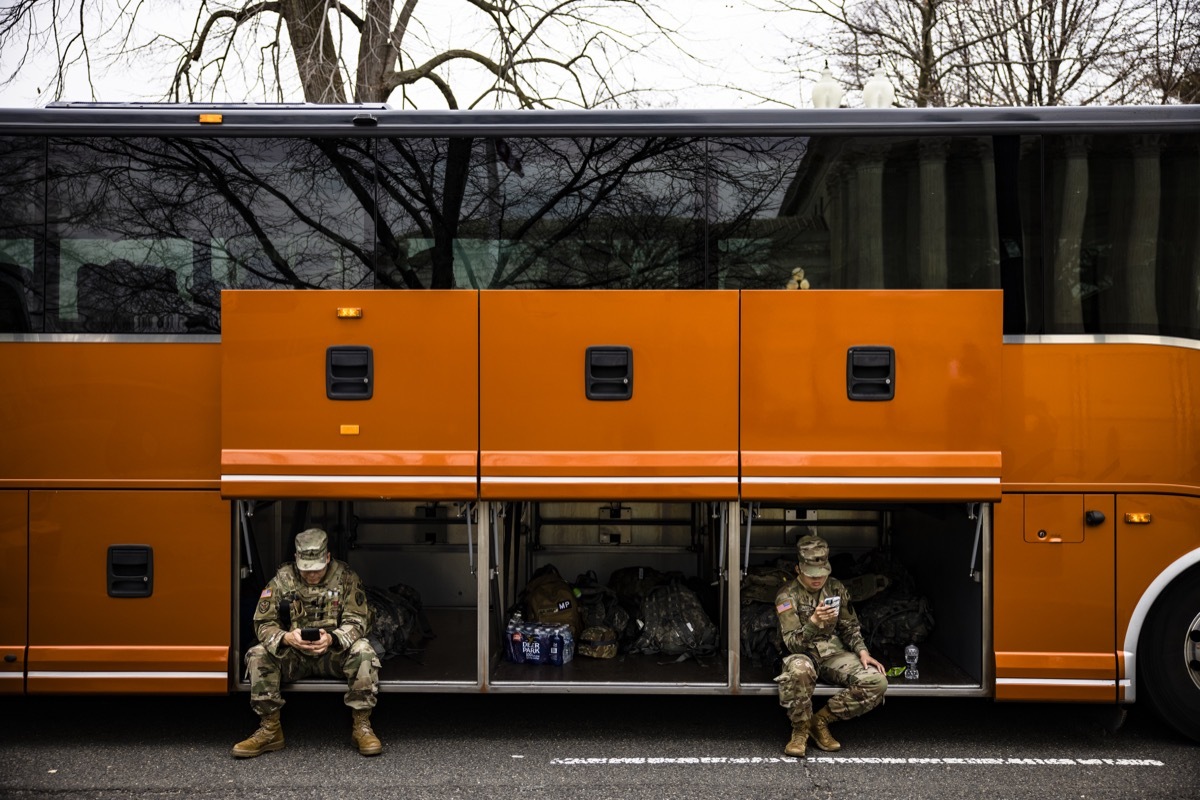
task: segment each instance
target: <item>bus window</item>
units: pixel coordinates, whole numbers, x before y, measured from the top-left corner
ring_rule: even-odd
[[[22,333],[41,332],[42,296],[39,284],[34,280],[35,242],[42,226],[44,163],[44,141],[37,138],[16,138],[0,137],[0,333]]]
[[[994,160],[990,138],[962,137],[815,137],[787,139],[752,138],[716,139],[711,144],[711,168],[716,185],[715,248],[722,285],[732,288],[785,288],[795,276],[800,287],[822,288],[893,289],[997,288],[1000,284]]]
[[[374,259],[372,216],[363,204],[372,194],[373,175],[362,142],[297,139],[90,139],[52,139],[49,145],[50,251],[55,256],[47,265],[51,330],[102,333],[205,333],[219,331],[219,291],[224,288],[361,288],[369,285]]]
[[[1048,279],[1048,333],[1104,333],[1162,335],[1195,338],[1200,335],[1200,243],[1196,211],[1200,204],[1200,139],[1194,134],[1162,134],[1154,135],[1082,135],[1047,137],[1050,255]]]
[[[690,138],[581,138],[530,139],[393,139],[380,143],[379,160],[381,177],[380,278],[386,286],[398,288],[602,288],[610,289],[703,288],[702,192],[704,172],[704,141]]]

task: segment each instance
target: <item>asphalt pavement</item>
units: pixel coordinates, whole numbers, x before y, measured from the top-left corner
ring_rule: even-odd
[[[287,748],[252,759],[233,759],[228,749],[256,728],[246,697],[19,697],[0,700],[0,798],[364,798],[699,798],[1017,798],[1200,798],[1200,746],[1166,729],[1148,709],[1135,707],[1116,732],[1113,710],[1079,705],[1003,704],[977,699],[894,698],[868,716],[832,727],[844,746],[838,753],[823,753],[810,744],[809,758],[797,761],[781,754],[790,730],[782,711],[771,697],[382,694],[373,722],[386,748],[380,757],[362,758],[350,744],[350,714],[335,693],[292,693],[282,715]]]

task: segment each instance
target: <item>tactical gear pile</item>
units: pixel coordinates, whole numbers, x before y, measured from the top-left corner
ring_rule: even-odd
[[[378,656],[382,660],[398,656],[405,656],[419,661],[424,649],[422,643],[436,636],[423,608],[419,592],[414,588],[405,584],[397,584],[385,589],[371,586],[366,587],[367,602],[372,622],[367,638]]]
[[[842,581],[852,593],[857,588],[867,596],[860,601],[856,599],[855,606],[867,645],[873,651],[925,641],[932,632],[935,622],[928,599],[918,592],[915,580],[905,567],[876,550],[862,556],[846,568],[847,579]]]
[[[518,609],[534,622],[569,624],[571,619],[579,619],[580,629],[573,629],[576,654],[605,660],[621,653],[662,654],[681,659],[711,655],[718,650],[718,633],[696,590],[688,585],[680,572],[663,573],[651,567],[626,567],[613,572],[607,586],[601,585],[593,571],[578,576],[574,587],[564,581],[553,566],[547,564],[534,574],[518,602]]]
[[[553,565],[547,564],[536,571],[528,582],[522,598],[527,620],[548,624],[566,624],[574,637],[581,632],[583,626],[577,599],[570,585],[563,579],[558,571]]]
[[[696,593],[677,578],[651,589],[642,602],[640,619],[643,624],[640,635],[630,649],[631,653],[661,654],[686,658],[712,655],[717,651],[718,641],[717,629],[705,612]]]

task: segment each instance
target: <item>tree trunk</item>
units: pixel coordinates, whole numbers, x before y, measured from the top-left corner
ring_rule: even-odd
[[[327,0],[281,0],[281,14],[287,23],[289,37],[306,101],[324,103],[344,103],[346,98],[344,85],[338,68],[337,53],[327,14]]]
[[[381,103],[387,100],[386,76],[392,68],[397,56],[391,37],[391,18],[395,0],[369,0],[365,7],[366,13],[360,43],[354,99],[358,102],[369,103]],[[409,0],[405,4],[405,12],[411,15],[411,9],[416,0]],[[406,15],[401,22],[402,27],[407,21]],[[397,35],[403,37],[403,26]]]

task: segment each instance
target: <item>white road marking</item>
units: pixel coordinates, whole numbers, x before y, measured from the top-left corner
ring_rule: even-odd
[[[1078,766],[1159,767],[1165,766],[1165,762],[1155,759],[1067,758],[1046,758],[982,757],[962,758],[890,757],[814,756],[806,758],[778,757],[737,757],[706,756],[702,757],[599,757],[555,758],[550,760],[550,765],[577,766],[621,765],[669,765],[726,764],[739,765],[812,763],[829,764],[935,765],[962,765]]]

